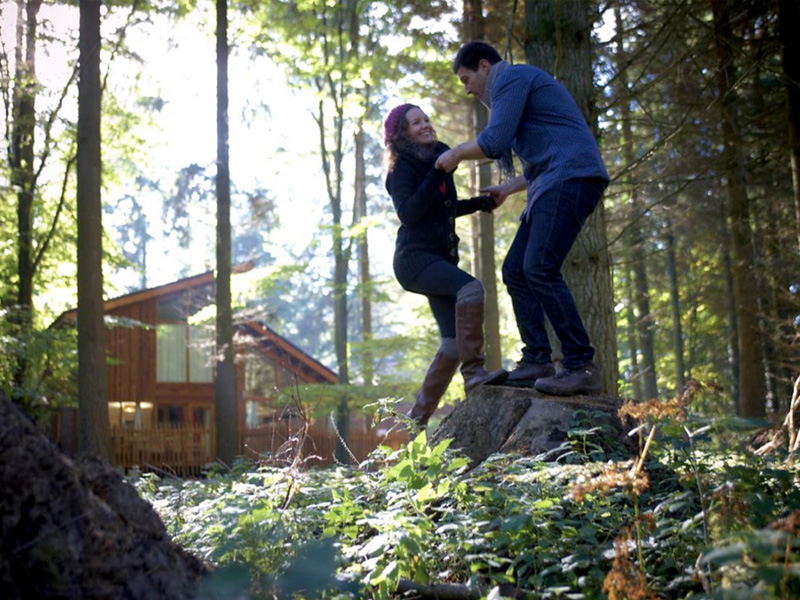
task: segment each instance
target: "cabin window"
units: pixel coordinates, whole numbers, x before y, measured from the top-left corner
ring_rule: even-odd
[[[208,383],[213,382],[212,362],[214,342],[214,335],[213,328],[191,325],[187,323],[159,323],[156,330],[157,382],[171,382]]]
[[[153,404],[149,402],[109,402],[109,419],[112,427],[120,427],[130,429],[138,429],[149,428],[152,426],[153,414]]]
[[[245,354],[244,373],[245,416],[246,426],[252,428],[271,424],[275,419],[275,406],[272,401],[277,383],[275,363],[259,352],[251,351]]]
[[[169,424],[172,425],[176,425],[184,423],[184,407],[180,406],[174,406],[160,405],[157,409],[158,421],[159,425]]]
[[[245,402],[246,427],[252,428],[270,425],[275,421],[276,413],[274,406],[270,403],[263,401],[249,400]]]
[[[269,398],[274,395],[277,382],[275,365],[273,361],[256,352],[250,352],[246,355],[245,370],[245,394],[250,397]]]

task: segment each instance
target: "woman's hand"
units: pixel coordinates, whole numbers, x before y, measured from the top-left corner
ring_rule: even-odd
[[[460,162],[465,160],[486,159],[485,155],[475,140],[474,140],[457,145],[457,146],[442,153],[438,158],[435,164],[435,167],[449,173],[455,170]]]
[[[437,159],[434,168],[442,170],[447,173],[454,171],[460,162],[460,159],[458,155],[457,148],[453,148],[442,153]]]

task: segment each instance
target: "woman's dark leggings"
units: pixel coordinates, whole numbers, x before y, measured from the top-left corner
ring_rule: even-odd
[[[424,295],[428,298],[431,309],[439,328],[442,339],[454,339],[456,335],[456,327],[455,306],[457,301],[465,301],[464,292],[468,290],[470,296],[477,295],[477,290],[480,286],[479,297],[478,301],[482,301],[483,289],[482,284],[470,275],[446,260],[439,260],[426,267],[413,281],[407,288],[410,291]],[[467,285],[471,286],[466,290],[462,289]],[[469,301],[476,301],[470,297]]]

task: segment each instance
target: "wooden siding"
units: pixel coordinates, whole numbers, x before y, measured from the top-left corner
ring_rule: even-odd
[[[154,398],[158,405],[166,405],[198,403],[211,406],[214,402],[215,396],[215,383],[158,383],[154,386],[155,390]]]
[[[117,308],[109,313],[112,317],[131,320],[129,324],[116,326],[106,329],[106,346],[110,362],[108,369],[109,402],[128,402],[155,401],[156,340],[155,325],[156,321],[155,300]],[[135,325],[139,323],[150,325],[149,329]]]

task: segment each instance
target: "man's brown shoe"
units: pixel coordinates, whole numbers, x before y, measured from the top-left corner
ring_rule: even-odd
[[[601,388],[598,370],[594,363],[590,362],[578,369],[566,369],[550,377],[538,379],[534,386],[536,390],[550,395],[567,396],[599,393]]]

